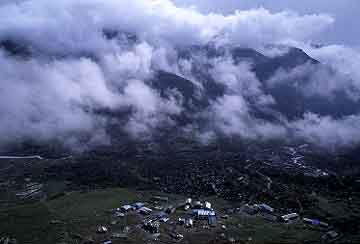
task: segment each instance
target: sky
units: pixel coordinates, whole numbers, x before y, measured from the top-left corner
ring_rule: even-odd
[[[356,0],[273,0],[174,0],[178,6],[196,6],[200,11],[207,12],[212,12],[231,13],[237,10],[247,10],[247,9],[263,7],[274,12],[289,10],[297,12],[301,14],[305,14],[324,13],[329,14],[335,18],[335,22],[331,28],[327,32],[323,33],[317,37],[318,41],[327,44],[339,44],[350,45],[360,47],[360,28],[357,26],[360,21],[360,1]]]

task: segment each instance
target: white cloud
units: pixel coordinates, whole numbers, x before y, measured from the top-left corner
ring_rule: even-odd
[[[164,40],[171,43],[184,44],[205,43],[220,35],[224,35],[232,43],[247,45],[256,45],[266,43],[275,43],[290,39],[299,40],[308,40],[313,35],[322,31],[333,23],[333,19],[327,15],[319,14],[301,16],[295,13],[287,11],[274,13],[262,8],[245,11],[238,11],[233,14],[226,15],[213,13],[203,14],[195,9],[189,8],[180,8],[176,6],[169,0],[135,0],[131,1],[117,0],[102,1],[98,0],[81,0],[77,1],[63,0],[51,2],[44,0],[31,0],[18,4],[9,4],[0,7],[0,37],[15,37],[29,41],[36,47],[51,53],[70,53],[82,51],[100,52],[109,48],[106,42],[102,37],[102,28],[119,29],[135,32],[144,38],[154,41]]]
[[[209,60],[205,56],[196,60],[178,59],[176,47],[207,43],[216,40],[223,44],[231,44],[247,47],[262,48],[264,44],[295,43],[303,46],[312,55],[337,70],[340,75],[324,81],[326,70],[314,70],[314,80],[307,86],[310,90],[326,96],[341,88],[354,98],[359,97],[360,55],[352,49],[340,46],[331,46],[315,49],[305,44],[333,25],[334,19],[325,13],[303,15],[290,11],[272,12],[264,8],[260,8],[226,14],[218,13],[203,13],[194,8],[180,8],[168,0],[107,0],[61,0],[53,2],[46,0],[29,0],[17,2],[9,1],[0,5],[0,40],[11,39],[32,49],[34,55],[23,60],[0,53],[0,77],[2,84],[0,91],[0,134],[4,143],[18,141],[27,138],[45,140],[65,138],[72,145],[86,136],[91,143],[108,142],[105,130],[106,120],[96,112],[107,109],[117,112],[129,108],[132,112],[130,118],[122,127],[132,135],[139,137],[163,124],[171,124],[173,115],[179,115],[183,110],[181,100],[175,91],[167,91],[168,98],[164,98],[152,88],[150,82],[156,70],[165,70],[193,80],[196,87],[203,88],[201,81],[194,80],[195,75],[193,71],[195,61],[209,66],[209,73],[215,81],[226,87],[225,95],[211,101],[210,117],[216,128],[229,135],[233,134],[247,138],[278,138],[286,135],[289,128],[299,131],[298,136],[322,144],[327,140],[332,143],[336,141],[343,145],[357,141],[347,137],[355,128],[356,115],[338,120],[328,117],[323,118],[306,114],[306,119],[279,124],[259,119],[254,115],[254,108],[266,110],[276,102],[272,96],[264,92],[263,84],[258,80],[247,63],[234,64],[233,60],[227,56]],[[138,35],[135,45],[105,38],[103,30],[127,31]],[[304,66],[291,71],[290,78],[300,77],[310,67]],[[329,132],[328,136],[317,134],[316,130],[324,127]],[[204,138],[213,137],[213,131],[205,131]],[[337,81],[342,77],[349,77],[344,84]]]
[[[0,63],[3,71],[0,75],[2,82],[2,87],[0,90],[0,112],[1,116],[0,125],[2,138],[1,142],[7,143],[8,142],[18,141],[24,138],[29,138],[37,140],[44,140],[57,138],[66,141],[78,135],[91,131],[95,134],[104,134],[103,129],[103,122],[101,118],[95,116],[90,112],[84,112],[87,106],[94,108],[101,106],[109,107],[114,106],[116,102],[115,95],[107,89],[100,69],[91,61],[86,59],[72,60],[64,62],[60,61],[56,61],[50,64],[41,63],[35,60],[23,61],[10,58],[0,52]]]
[[[287,83],[297,87],[307,96],[318,96],[318,95],[332,99],[339,92],[345,92],[348,98],[352,99],[354,101],[359,101],[360,97],[360,51],[355,48],[348,47],[340,45],[330,45],[318,47],[314,47],[306,43],[294,42],[290,42],[289,45],[297,46],[301,48],[309,55],[316,60],[320,61],[321,65],[316,65],[309,63],[299,66],[289,71],[286,71],[281,69],[267,82],[269,86],[274,86]]]
[[[232,58],[226,57],[221,57],[210,61],[213,68],[209,71],[215,81],[221,83],[227,87],[227,93],[240,95],[248,100],[253,102],[259,105],[267,105],[275,103],[271,96],[264,94],[262,85],[258,79],[257,79],[255,74],[251,71],[251,67],[249,63],[243,62],[235,64]]]
[[[128,124],[122,125],[128,128],[131,134],[136,135],[138,131],[144,134],[164,121],[171,121],[167,116],[181,113],[180,101],[171,95],[168,99],[163,98],[146,84],[144,80],[151,78],[152,70],[153,48],[145,43],[141,43],[126,51],[115,48],[113,53],[105,53],[97,63],[89,58],[71,58],[47,60],[33,58],[23,60],[19,58],[9,56],[1,51],[0,58],[2,87],[0,91],[0,132],[2,144],[20,141],[24,139],[31,139],[42,141],[57,139],[71,146],[83,139],[85,143],[108,143],[109,139],[105,133],[106,121],[98,112],[105,109],[116,111],[128,108],[134,109],[134,113],[130,117]]]
[[[347,116],[341,119],[335,119],[330,116],[324,116],[322,117],[316,114],[308,113],[304,115],[304,119],[293,122],[289,125],[295,133],[295,136],[302,138],[315,144],[321,146],[325,148],[336,149],[340,147],[347,147],[355,145],[359,143],[360,139],[360,115],[355,115]]]
[[[134,113],[131,117],[129,122],[127,125],[128,130],[133,136],[138,137],[145,134],[154,129],[162,123],[171,123],[172,121],[169,115],[176,115],[181,113],[181,105],[175,97],[171,97],[165,100],[161,98],[159,94],[141,81],[137,80],[131,80],[125,88],[124,91],[124,96],[123,98],[126,104],[128,104],[134,109]]]
[[[349,78],[354,82],[352,85],[360,88],[360,50],[353,48],[340,45],[329,45],[318,48],[304,47],[305,50],[311,55],[323,63],[329,65],[334,69],[336,69],[340,73]]]

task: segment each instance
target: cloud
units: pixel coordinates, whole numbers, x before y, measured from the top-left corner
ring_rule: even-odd
[[[231,57],[227,55],[209,61],[212,67],[210,73],[215,81],[221,83],[227,87],[225,95],[214,101],[208,116],[212,118],[215,127],[227,135],[256,140],[279,139],[305,140],[323,148],[334,150],[358,145],[360,141],[358,134],[359,128],[359,111],[358,107],[360,87],[358,81],[359,70],[357,65],[359,54],[357,50],[342,46],[334,46],[314,47],[303,44],[303,48],[314,57],[322,62],[318,64],[309,62],[289,70],[280,69],[264,84],[260,82],[252,71],[250,63],[242,62],[235,64]],[[287,92],[292,93],[291,89],[302,92],[302,96],[298,98],[305,104],[304,110],[300,117],[289,119],[286,114],[276,113],[273,109],[279,102],[270,89],[283,85],[287,88],[280,95],[285,96]],[[265,119],[256,113],[260,110],[270,112],[272,119]],[[318,108],[323,115],[310,111]],[[284,51],[278,55],[285,55]],[[284,106],[291,107],[290,103]]]
[[[51,3],[46,0],[29,0],[15,2],[9,1],[0,5],[0,42],[8,40],[26,47],[31,54],[24,57],[10,55],[5,51],[0,51],[0,77],[2,84],[0,91],[0,146],[25,140],[45,141],[58,140],[69,146],[78,145],[87,146],[110,143],[112,138],[107,131],[109,120],[125,114],[126,118],[117,124],[123,131],[140,140],[163,126],[176,126],[176,117],[186,113],[184,103],[186,95],[175,89],[155,89],[152,82],[160,69],[190,80],[179,79],[179,87],[190,87],[184,82],[189,82],[195,90],[192,99],[202,99],[206,94],[210,81],[224,87],[224,94],[213,96],[208,101],[209,106],[196,113],[188,115],[191,119],[206,118],[206,129],[200,128],[196,121],[192,126],[186,125],[184,130],[195,129],[204,142],[218,132],[250,139],[285,138],[291,130],[297,138],[307,138],[314,143],[325,144],[327,139],[331,145],[337,141],[342,145],[356,143],[354,139],[347,139],[357,115],[337,119],[313,114],[306,114],[294,121],[288,121],[284,115],[272,109],[277,102],[275,98],[258,79],[252,68],[253,64],[245,62],[235,63],[229,53],[210,58],[205,53],[193,54],[191,47],[212,43],[216,48],[236,46],[257,48],[272,56],[285,54],[266,48],[266,44],[296,43],[335,71],[334,76],[327,68],[319,69],[311,65],[300,66],[290,71],[280,71],[267,83],[273,85],[304,78],[306,73],[311,73],[311,79],[303,88],[305,94],[314,96],[319,95],[328,98],[341,89],[354,100],[358,99],[360,56],[354,50],[341,46],[328,46],[314,49],[307,43],[333,25],[335,18],[323,13],[301,15],[290,10],[274,12],[261,8],[233,12],[229,14],[209,12],[204,13],[194,8],[179,7],[169,0],[135,0],[131,1],[115,0],[104,1],[96,0],[61,0]],[[321,127],[334,130],[333,136],[325,136],[314,132]],[[181,50],[190,50],[190,58],[181,57]],[[265,111],[269,113],[262,117],[258,115]]]
[[[282,69],[278,70],[276,74],[267,81],[267,85],[272,88],[275,88],[282,85],[290,86],[294,89],[301,92],[303,96],[310,98],[313,97],[319,97],[327,99],[331,101],[335,100],[339,95],[345,93],[347,98],[355,102],[359,101],[360,97],[360,87],[357,81],[355,73],[346,73],[338,66],[332,68],[328,66],[306,63],[295,68],[289,71]]]
[[[321,62],[318,65],[310,62],[298,66],[290,70],[281,69],[277,70],[276,74],[266,81],[267,85],[273,88],[282,85],[286,85],[291,86],[302,92],[304,96],[309,97],[319,96],[323,98],[327,98],[329,101],[333,101],[341,95],[357,103],[360,99],[360,72],[358,67],[360,67],[360,53],[358,49],[339,45],[314,46],[308,43],[290,42],[289,45],[300,47],[313,58]]]
[[[288,10],[296,12],[300,14],[327,13],[332,16],[336,20],[330,28],[325,32],[320,33],[312,40],[318,43],[337,43],[345,45],[360,45],[358,37],[360,35],[360,31],[357,25],[357,17],[360,13],[360,9],[358,0],[306,0],[299,1],[287,0],[225,0],[221,1],[203,0],[174,0],[180,6],[194,6],[198,9],[204,12],[220,12],[224,14],[232,13],[238,9],[244,10],[249,9],[262,7],[272,12],[280,12],[284,10]]]
[[[16,38],[30,42],[35,49],[40,49],[46,52],[58,54],[80,52],[98,52],[105,51],[110,48],[106,40],[101,36],[104,28],[134,32],[143,38],[154,42],[164,40],[174,44],[184,44],[206,43],[220,35],[225,36],[228,42],[246,45],[254,45],[266,43],[277,43],[288,39],[295,40],[305,40],[331,26],[334,21],[332,17],[322,14],[305,15],[301,16],[293,12],[286,11],[274,13],[262,8],[236,12],[228,15],[211,13],[206,15],[192,8],[179,8],[168,0],[151,0],[117,1],[113,0],[107,1],[94,0],[88,1],[82,0],[78,1],[62,0],[50,4],[47,0],[31,0],[16,4],[9,4],[1,6],[0,11],[1,18],[0,23],[0,38]]]
[[[13,143],[18,143],[24,140],[34,140],[40,142],[56,140],[70,147],[85,146],[77,149],[82,150],[91,145],[106,144],[110,143],[110,138],[106,131],[108,119],[99,112],[103,110],[118,111],[129,109],[133,111],[128,120],[123,126],[129,134],[136,136],[140,133],[145,133],[162,122],[171,120],[167,115],[173,115],[181,112],[181,107],[177,98],[170,94],[167,98],[163,98],[147,84],[146,80],[152,78],[152,70],[151,65],[154,51],[152,47],[145,43],[139,43],[126,50],[117,49],[100,57],[98,61],[85,57],[81,58],[73,57],[50,60],[39,58],[24,59],[10,56],[1,50],[0,57],[2,86],[0,90],[0,131],[2,146]]]
[[[304,119],[292,122],[289,126],[291,127],[294,132],[296,137],[299,137],[311,142],[324,148],[335,150],[339,148],[343,148],[350,147],[359,143],[360,133],[360,115],[356,115],[346,116],[340,119],[335,119],[330,116],[320,116],[316,114],[310,113],[304,114]]]
[[[172,123],[171,115],[176,115],[180,114],[182,110],[180,102],[175,96],[171,96],[166,100],[161,98],[159,93],[153,90],[148,86],[141,81],[137,80],[131,80],[124,90],[124,100],[133,107],[134,113],[131,117],[127,126],[128,131],[134,136],[138,137],[147,133],[163,123]]]
[[[213,67],[209,72],[212,76],[215,81],[224,85],[225,85],[228,94],[235,94],[243,97],[247,100],[257,104],[258,105],[269,105],[275,103],[271,96],[265,95],[263,89],[262,84],[257,78],[255,74],[251,70],[251,65],[246,62],[240,62],[239,64],[235,64],[234,60],[228,56],[223,57],[214,59],[215,60],[210,60],[211,66]]]
[[[65,144],[91,130],[95,136],[89,140],[94,142],[100,139],[100,134],[105,137],[103,120],[90,112],[86,112],[86,107],[96,108],[101,105],[111,107],[117,103],[113,93],[107,89],[101,71],[97,65],[88,59],[57,61],[50,63],[41,63],[35,60],[23,61],[8,57],[1,51],[0,56],[0,62],[2,69],[0,73],[2,84],[0,91],[0,123],[2,143],[20,142],[25,138],[39,141],[51,139],[65,140]]]
[[[341,45],[328,45],[315,48],[305,45],[304,48],[308,53],[323,63],[328,65],[343,75],[349,78],[353,82],[352,86],[359,88],[360,86],[360,69],[359,71],[360,63],[360,50],[354,48],[348,47]]]
[[[237,95],[226,95],[216,100],[212,107],[211,114],[213,117],[214,123],[218,129],[220,129],[225,135],[229,135],[231,136],[235,135],[245,139],[254,139],[261,140],[274,139],[278,139],[283,138],[286,134],[286,128],[279,124],[279,125],[260,119],[258,119],[251,115],[251,111],[248,103],[241,96]]]
[[[275,103],[273,97],[264,93],[262,85],[251,70],[250,64],[246,62],[235,64],[234,60],[228,56],[220,58],[216,58],[210,61],[213,68],[209,71],[215,81],[222,84],[226,87],[225,95],[214,101],[211,107],[210,116],[213,120],[215,126],[227,135],[236,135],[248,139],[260,139],[279,138],[286,134],[283,127],[267,122],[254,116],[254,109],[257,107],[266,107]]]

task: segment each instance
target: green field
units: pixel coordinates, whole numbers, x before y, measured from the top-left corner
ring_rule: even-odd
[[[124,218],[116,218],[111,215],[110,210],[135,201],[147,201],[158,192],[141,192],[128,189],[112,188],[104,190],[96,190],[89,192],[70,192],[51,200],[28,204],[1,210],[0,215],[0,236],[9,236],[17,239],[18,243],[45,244],[67,243],[72,244],[82,243],[86,240],[93,240],[97,243],[109,238],[112,233],[121,233],[125,226],[131,226],[127,241],[116,241],[112,243],[142,243],[149,238],[149,234],[141,230],[138,226],[142,220],[137,214],[131,214]],[[181,243],[208,243],[212,240],[218,239],[223,232],[226,238],[234,238],[241,243],[251,239],[251,243],[284,243],[298,243],[318,241],[323,233],[317,230],[308,228],[300,221],[289,224],[270,222],[259,216],[250,216],[239,214],[233,214],[226,220],[220,219],[216,228],[203,228],[206,222],[198,222],[193,229],[188,229],[167,223],[162,225],[159,243],[168,243],[173,241],[168,234],[175,229],[185,237]],[[234,207],[234,203],[230,203],[220,199],[210,198],[219,215],[225,214],[226,209]],[[107,225],[110,229],[109,233],[102,235],[96,234],[98,225]],[[172,204],[177,203],[185,199],[185,197],[176,195],[168,195]],[[188,216],[185,211],[177,211],[171,217],[171,221],[175,222],[178,217]],[[325,208],[329,206],[324,201],[320,207]],[[221,225],[226,225],[226,230],[221,229]],[[116,224],[109,224],[116,219]]]
[[[97,191],[85,193],[77,192],[72,192],[60,198],[54,200],[25,205],[0,211],[0,236],[7,236],[16,237],[20,243],[45,244],[52,244],[64,241],[71,241],[73,236],[90,233],[91,230],[96,230],[98,224],[105,224],[109,222],[109,215],[105,211],[122,205],[121,204],[130,201],[134,201],[139,198],[133,193],[124,189],[111,189],[104,191]],[[60,220],[64,224],[51,224],[51,220]]]

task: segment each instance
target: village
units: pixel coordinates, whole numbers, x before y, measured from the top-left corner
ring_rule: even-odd
[[[243,228],[242,224],[234,226],[235,222],[230,219],[245,216],[249,218],[263,218],[270,225],[275,223],[286,226],[295,225],[301,225],[306,228],[322,233],[318,243],[330,243],[340,238],[341,234],[336,231],[330,224],[314,218],[310,216],[301,216],[295,212],[284,212],[273,208],[265,203],[255,204],[247,204],[235,209],[218,210],[211,202],[195,200],[188,198],[183,201],[179,201],[171,202],[168,197],[160,196],[153,196],[149,201],[130,203],[108,211],[111,216],[111,223],[102,223],[97,227],[95,238],[84,241],[83,244],[98,243],[106,244],[129,242],[133,239],[137,239],[142,235],[144,243],[192,243],[185,239],[193,234],[208,232],[218,240],[227,243],[251,243],[253,239],[251,236],[241,237],[234,235],[234,231],[228,231],[228,229]]]
[[[339,177],[330,170],[309,166],[309,158],[306,153],[307,147],[302,146],[297,148],[282,148],[278,154],[263,152],[252,158],[243,159],[233,154],[225,155],[227,158],[216,161],[211,159],[197,160],[188,160],[197,153],[191,151],[184,153],[171,164],[164,160],[135,164],[130,161],[99,163],[104,161],[96,159],[93,164],[76,158],[46,159],[23,159],[3,160],[4,165],[0,174],[0,193],[2,197],[0,204],[0,244],[65,244],[174,243],[196,243],[200,244],[227,243],[319,243],[341,243],[357,238],[357,221],[359,214],[358,179]]]

